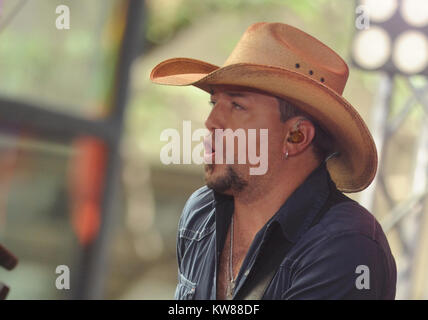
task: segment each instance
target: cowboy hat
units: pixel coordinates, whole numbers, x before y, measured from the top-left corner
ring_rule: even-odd
[[[252,25],[247,29],[222,67],[198,60],[186,58],[175,58],[166,60],[155,66],[150,75],[151,80],[158,84],[183,86],[192,85],[209,92],[212,85],[233,85],[257,89],[292,102],[302,110],[310,115],[334,138],[335,148],[339,152],[327,159],[327,168],[338,189],[344,192],[356,192],[365,189],[374,178],[377,168],[377,153],[374,141],[366,125],[358,113],[342,95],[348,76],[348,66],[335,52],[313,37],[298,29],[285,24],[260,22]]]

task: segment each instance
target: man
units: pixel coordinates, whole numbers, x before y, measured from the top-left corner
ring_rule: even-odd
[[[210,93],[213,108],[205,124],[212,134],[207,141],[205,175],[207,185],[196,191],[187,202],[179,222],[177,246],[179,281],[176,292],[176,299],[395,299],[396,266],[386,238],[376,219],[360,205],[339,192],[356,192],[368,187],[376,173],[377,159],[375,144],[365,124],[357,112],[341,95],[348,76],[348,66],[336,53],[313,37],[289,25],[278,23],[256,23],[248,28],[223,66],[219,67],[198,60],[183,58],[169,59],[156,66],[150,75],[154,83],[173,85],[193,85]],[[256,147],[260,154],[262,150],[261,129],[268,129],[267,153],[268,167],[264,174],[249,174],[253,164],[237,162],[237,148],[233,149],[233,163],[225,163],[224,148],[217,148],[220,139],[223,143],[228,134],[216,135],[216,131],[224,132],[228,129],[234,131],[255,129],[259,132]]]

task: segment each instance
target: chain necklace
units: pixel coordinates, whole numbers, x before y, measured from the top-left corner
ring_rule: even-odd
[[[227,282],[226,295],[226,299],[231,300],[233,297],[233,295],[235,287],[235,280],[237,280],[233,278],[233,233],[234,231],[233,214],[231,219],[230,240],[230,244],[229,265],[229,281]]]

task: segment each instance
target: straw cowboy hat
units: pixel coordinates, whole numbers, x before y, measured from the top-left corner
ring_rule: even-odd
[[[150,77],[153,82],[158,84],[183,86],[192,85],[209,92],[211,85],[236,85],[261,90],[269,94],[288,100],[313,117],[334,138],[337,154],[327,160],[327,168],[338,189],[344,192],[356,192],[365,189],[374,178],[377,168],[377,151],[372,137],[366,125],[356,110],[342,96],[348,76],[348,66],[335,52],[313,37],[302,31],[286,24],[261,22],[251,25],[246,31],[222,67],[198,60],[186,58],[175,58],[166,60],[158,64],[152,71]]]

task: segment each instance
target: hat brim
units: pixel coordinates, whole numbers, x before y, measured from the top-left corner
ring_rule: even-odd
[[[373,180],[377,170],[377,153],[375,144],[367,127],[356,110],[341,96],[322,83],[300,73],[277,67],[243,63],[219,67],[199,60],[186,58],[173,58],[158,64],[152,71],[150,77],[153,82],[158,84],[182,86],[192,85],[210,93],[210,85],[233,85],[254,88],[294,102],[297,106],[315,118],[323,128],[327,130],[335,140],[336,146],[340,154],[327,160],[327,167],[331,177],[338,189],[344,192],[357,192],[366,188]]]

